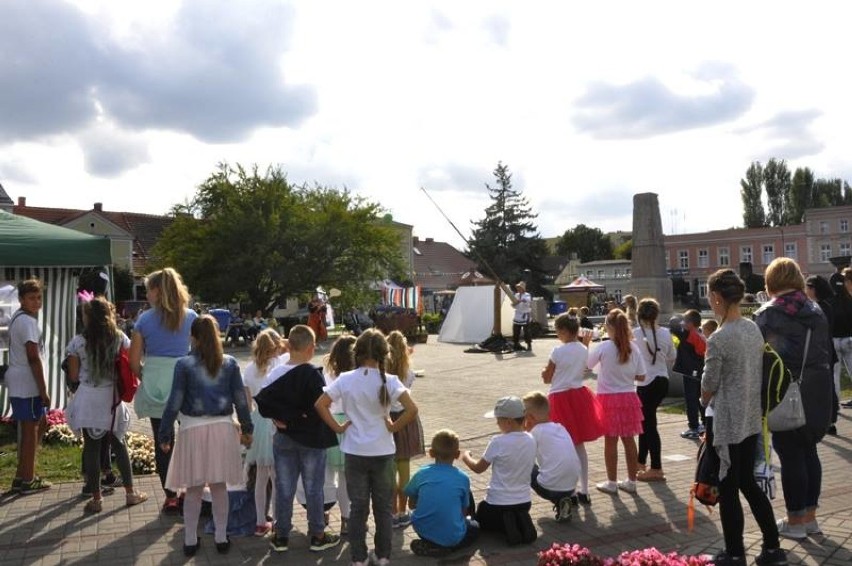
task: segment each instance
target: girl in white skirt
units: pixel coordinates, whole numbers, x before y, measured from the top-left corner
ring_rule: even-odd
[[[174,381],[162,418],[159,433],[162,450],[168,454],[174,442],[174,422],[179,417],[180,429],[166,480],[166,487],[173,490],[185,489],[184,518],[185,531],[184,554],[189,557],[195,555],[199,546],[197,531],[204,485],[209,486],[212,502],[216,548],[219,553],[227,553],[230,547],[227,528],[229,502],[226,483],[239,484],[243,479],[239,444],[251,445],[253,427],[238,363],[232,356],[224,356],[216,320],[211,315],[203,315],[193,322],[191,329],[191,354],[181,358],[175,366]],[[235,408],[243,432],[240,436],[231,418]]]
[[[253,398],[261,390],[268,372],[280,364],[280,356],[284,351],[284,343],[281,337],[275,330],[267,328],[259,333],[253,343],[252,350],[252,360],[245,369],[243,378],[249,405],[252,409],[251,417],[254,428],[252,446],[246,451],[245,466],[256,465],[255,480],[256,536],[262,537],[271,532],[272,523],[267,521],[267,502],[268,484],[272,483],[271,501],[275,502],[274,485],[274,463],[272,449],[272,440],[275,429],[271,420],[261,416],[253,402]]]

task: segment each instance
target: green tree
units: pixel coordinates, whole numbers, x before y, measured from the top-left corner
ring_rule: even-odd
[[[558,255],[570,256],[572,253],[576,253],[581,262],[610,259],[614,258],[611,240],[598,228],[589,227],[583,224],[578,224],[575,228],[567,230],[559,239],[557,243],[557,251]],[[631,242],[631,254],[632,252],[632,240]]]
[[[249,301],[253,307],[268,312],[287,297],[314,290],[318,286],[340,289],[346,298],[362,296],[374,281],[400,272],[399,236],[386,220],[382,220],[380,207],[350,193],[317,186],[311,188],[291,185],[280,168],[269,168],[262,176],[255,165],[250,173],[238,164],[235,168],[223,163],[198,189],[188,202],[173,207],[174,221],[157,242],[154,253],[161,265],[171,265],[180,271],[192,292],[211,302]]]
[[[484,259],[491,267],[500,279],[511,284],[522,279],[527,280],[529,291],[548,294],[541,286],[545,274],[542,265],[542,259],[548,255],[547,246],[539,234],[535,222],[537,215],[533,213],[527,200],[520,190],[513,189],[509,167],[499,162],[493,173],[497,184],[493,187],[485,183],[492,203],[485,209],[485,217],[481,220],[473,222],[473,233],[469,242],[468,257],[477,262],[479,270],[488,273],[480,258]]]
[[[614,259],[632,259],[632,249],[633,243],[631,238],[618,246],[613,250],[613,255]]]
[[[749,228],[762,227],[766,225],[766,218],[761,198],[763,183],[763,170],[760,162],[756,161],[749,166],[746,172],[745,179],[741,179],[741,195],[743,203],[743,215],[744,227]]]
[[[813,173],[808,167],[803,168],[797,168],[793,175],[792,181],[789,193],[789,200],[786,210],[786,225],[801,224],[806,209],[812,207],[813,197],[813,193],[814,177]]]
[[[813,206],[819,208],[844,205],[845,203],[842,179],[838,178],[831,179],[821,178],[814,182],[813,187]]]
[[[767,197],[767,224],[773,226],[782,226],[786,224],[787,216],[785,205],[789,203],[789,194],[791,183],[791,176],[785,161],[771,158],[763,169],[763,182]]]

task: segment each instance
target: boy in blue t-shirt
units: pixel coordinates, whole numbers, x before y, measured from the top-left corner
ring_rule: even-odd
[[[432,440],[429,454],[436,462],[421,468],[411,479],[405,488],[405,493],[409,499],[409,505],[413,509],[412,522],[415,532],[422,538],[412,541],[410,548],[415,555],[434,557],[447,554],[472,542],[478,534],[478,525],[466,518],[474,509],[469,477],[452,465],[454,460],[459,457],[459,438],[455,432],[445,429],[437,432]]]

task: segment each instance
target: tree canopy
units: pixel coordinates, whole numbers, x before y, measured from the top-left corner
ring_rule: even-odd
[[[509,168],[500,162],[493,172],[497,185],[493,187],[485,183],[492,202],[485,210],[485,217],[481,220],[473,222],[474,227],[467,254],[473,261],[477,262],[480,272],[489,273],[482,260],[483,258],[502,281],[513,283],[525,278],[531,291],[544,292],[541,284],[544,274],[541,261],[547,254],[547,245],[538,233],[537,227],[534,221],[537,215],[531,212],[530,206],[520,190],[513,189]]]
[[[357,304],[375,281],[401,272],[399,233],[379,215],[383,212],[379,206],[345,190],[291,185],[280,168],[270,168],[261,176],[256,166],[248,173],[242,166],[222,165],[203,183],[189,201],[173,207],[174,221],[157,242],[154,253],[160,264],[173,266],[182,274],[191,291],[207,301],[224,303],[243,299],[266,312],[289,296],[313,292],[318,286],[341,289],[340,303]]]
[[[583,224],[578,224],[575,228],[567,230],[559,239],[557,243],[557,255],[569,256],[573,253],[576,253],[581,262],[612,259],[613,255],[612,241],[600,229],[589,227]],[[632,254],[632,241],[630,246]]]

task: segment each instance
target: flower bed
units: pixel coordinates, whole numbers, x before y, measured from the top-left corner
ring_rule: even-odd
[[[708,566],[713,564],[707,557],[682,555],[675,552],[666,554],[653,547],[640,550],[628,551],[622,553],[616,557],[609,557],[605,558],[594,555],[590,550],[577,544],[562,544],[554,543],[551,547],[538,553],[538,566]]]

